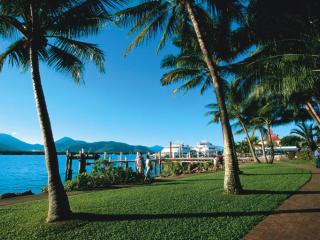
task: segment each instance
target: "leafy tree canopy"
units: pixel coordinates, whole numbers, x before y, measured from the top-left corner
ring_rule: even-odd
[[[290,136],[286,136],[282,138],[281,139],[280,144],[283,146],[295,146],[300,147],[300,143],[304,140],[300,137],[298,136],[288,135]]]

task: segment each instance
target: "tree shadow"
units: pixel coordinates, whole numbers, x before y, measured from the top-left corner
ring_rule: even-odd
[[[224,179],[189,179],[187,180],[180,180],[183,182],[204,182],[219,181],[224,181]]]
[[[258,175],[265,176],[276,176],[280,175],[278,176],[289,175],[307,175],[305,174],[309,175],[311,173],[306,172],[306,173],[301,172],[303,173],[244,173],[241,175],[248,176],[260,176]],[[320,173],[316,173],[314,174],[318,174]]]
[[[307,213],[320,213],[319,207],[314,209],[303,209],[283,210],[269,211],[235,212],[216,212],[202,213],[204,212],[198,213],[181,213],[147,214],[105,214],[83,213],[73,213],[72,220],[91,221],[106,221],[110,222],[119,221],[133,221],[150,220],[173,219],[178,219],[201,218],[208,218],[231,217],[236,217],[259,216],[263,216],[271,214],[271,215],[284,214]]]
[[[296,194],[303,195],[316,194],[320,194],[320,191],[285,191],[265,190],[243,190],[242,195],[246,195],[263,194],[284,194],[291,195]]]
[[[158,186],[175,185],[185,185],[189,183],[209,183],[213,181],[223,181],[223,179],[180,179],[182,180],[178,179],[180,180],[168,180],[162,181],[164,180],[159,181],[157,180],[150,186]]]

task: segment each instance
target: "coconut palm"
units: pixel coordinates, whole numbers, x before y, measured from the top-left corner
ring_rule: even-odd
[[[320,45],[318,40],[320,33],[320,19],[318,13],[320,9],[319,1],[315,0],[310,0],[307,5],[303,0],[284,0],[280,3],[275,0],[266,1],[262,0],[255,1],[250,1],[248,8],[248,25],[246,31],[247,38],[251,39],[251,44],[255,46],[255,51],[248,57],[236,65],[235,70],[239,78],[244,80],[248,90],[252,86],[260,85],[276,94],[281,93],[282,97],[287,101],[293,97],[295,102],[303,106],[318,125],[320,129],[320,119],[316,104],[320,103],[319,93],[320,63],[320,54],[319,56]],[[249,40],[245,41],[245,45]]]
[[[43,62],[57,71],[69,73],[77,84],[81,82],[86,60],[94,63],[102,73],[104,70],[104,56],[102,51],[94,44],[89,43],[77,40],[76,38],[83,37],[93,34],[96,34],[108,18],[109,14],[105,7],[106,5],[114,6],[118,1],[71,0],[49,1],[23,0],[0,0],[0,26],[2,36],[8,38],[13,36],[12,41],[8,47],[0,56],[0,66],[2,67],[7,60],[10,65],[26,70],[30,68],[36,106],[43,140],[46,164],[48,175],[48,193],[49,207],[47,219],[48,222],[56,221],[66,219],[71,213],[67,196],[60,179],[56,149],[52,132],[50,120],[41,81],[39,62]]]
[[[266,162],[273,163],[274,159],[274,144],[272,138],[272,133],[271,126],[276,126],[286,124],[304,119],[306,119],[305,113],[301,112],[299,108],[294,104],[290,104],[282,99],[281,95],[273,95],[270,93],[265,92],[264,94],[260,93],[256,93],[256,101],[254,105],[255,106],[249,114],[251,117],[252,126],[253,125],[260,129],[261,141],[263,144],[264,137],[263,137],[265,130],[263,129],[265,126],[269,146],[270,148],[270,159]],[[264,146],[261,147],[264,148]]]
[[[145,39],[155,37],[158,32],[163,32],[158,49],[162,49],[167,39],[179,32],[183,32],[182,36],[183,42],[187,43],[190,39],[188,36],[188,26],[192,26],[197,42],[197,46],[202,54],[203,60],[207,66],[210,78],[214,87],[217,100],[221,113],[221,121],[224,139],[225,171],[224,191],[227,193],[239,193],[241,190],[240,180],[238,176],[235,172],[234,164],[236,156],[233,148],[231,127],[224,99],[224,94],[217,68],[217,60],[210,52],[211,45],[208,41],[211,32],[204,28],[209,25],[213,26],[211,29],[218,25],[222,26],[220,35],[224,40],[230,31],[232,20],[241,20],[242,14],[240,1],[236,0],[226,0],[222,1],[218,0],[197,2],[193,0],[180,1],[178,0],[171,1],[167,0],[148,1],[142,1],[136,6],[124,10],[118,13],[119,22],[125,26],[132,26],[130,33],[139,32],[137,36],[128,49],[128,51],[145,41]],[[219,24],[215,25],[218,19]],[[221,44],[225,46],[221,40]]]
[[[233,81],[233,83],[227,85],[226,98],[226,103],[229,116],[231,120],[235,120],[237,121],[232,125],[241,129],[235,134],[245,133],[247,142],[254,161],[260,164],[260,160],[257,157],[250,137],[249,132],[248,126],[250,122],[250,117],[248,114],[253,106],[254,101],[249,98],[244,98],[244,97],[239,90],[237,83]],[[206,106],[211,109],[209,110],[206,115],[212,115],[212,122],[220,121],[220,114],[219,107],[215,104],[210,104]]]
[[[300,122],[298,123],[297,124],[297,128],[292,129],[290,133],[295,135],[301,137],[304,141],[303,145],[307,146],[311,151],[315,151],[317,149],[317,145],[316,143],[318,135],[317,130],[313,123],[309,124],[305,122]]]
[[[268,161],[266,154],[264,141],[265,137],[268,132],[268,131],[264,126],[264,122],[262,116],[257,116],[251,115],[250,123],[254,128],[254,129],[259,131],[261,146],[262,153],[263,159],[263,160],[266,164]],[[254,113],[259,115],[259,111],[257,111]]]

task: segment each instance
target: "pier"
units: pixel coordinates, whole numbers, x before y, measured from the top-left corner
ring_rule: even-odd
[[[80,152],[76,153],[67,151],[66,154],[65,181],[72,180],[72,161],[78,161],[78,175],[86,172],[86,166],[89,165],[95,164],[97,160],[104,161],[111,165],[125,168],[129,168],[129,164],[135,163],[135,160],[129,160],[127,156],[135,154],[131,152],[125,153],[126,152],[114,153],[101,152],[91,153],[85,153],[83,148]],[[171,162],[187,163],[191,164],[209,162],[213,162],[215,157],[191,157],[190,155],[182,156],[178,158],[162,157],[160,153],[156,153],[152,155],[151,162],[153,165],[153,171],[154,175],[160,175],[163,169],[163,165]],[[112,159],[111,156],[116,156],[114,155],[118,156],[116,160]],[[145,152],[141,154],[146,154]]]

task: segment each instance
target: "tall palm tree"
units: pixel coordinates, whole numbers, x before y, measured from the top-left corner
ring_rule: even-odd
[[[60,177],[59,172],[57,155],[48,111],[42,86],[39,63],[41,61],[47,64],[54,69],[60,72],[65,72],[71,74],[76,83],[80,83],[82,79],[82,75],[85,65],[85,61],[90,61],[94,63],[102,73],[104,70],[104,56],[102,51],[94,44],[76,40],[76,38],[96,34],[107,19],[109,15],[104,5],[114,6],[112,1],[106,1],[82,0],[76,1],[72,0],[48,1],[26,0],[0,0],[0,24],[2,36],[6,37],[15,36],[14,40],[0,56],[0,66],[2,67],[6,60],[12,65],[26,70],[30,67],[36,106],[43,140],[46,164],[48,175],[48,193],[49,207],[47,219],[48,222],[62,220],[68,218],[71,213],[67,196],[64,190]]]
[[[206,41],[212,32],[204,27],[210,25],[217,26],[215,20],[221,20],[218,25],[222,26],[220,34],[222,40],[225,39],[230,31],[232,21],[241,19],[242,15],[241,10],[242,6],[238,0],[226,0],[222,1],[218,0],[210,1],[209,0],[198,2],[191,0],[176,0],[172,1],[168,0],[149,0],[143,1],[136,6],[123,10],[118,13],[119,21],[125,26],[132,26],[130,33],[140,31],[135,39],[129,47],[128,51],[140,44],[147,38],[151,38],[156,36],[158,32],[163,31],[163,34],[158,49],[163,47],[167,39],[179,32],[187,33],[188,26],[192,26],[196,38],[197,44],[196,48],[200,49],[204,61],[207,67],[210,78],[214,87],[217,100],[221,113],[221,121],[224,139],[225,171],[224,191],[227,193],[236,194],[241,191],[241,187],[240,180],[235,170],[234,165],[236,156],[234,150],[232,142],[232,133],[225,102],[223,89],[217,67],[217,59],[210,54],[211,42]],[[186,38],[187,34],[182,34],[182,40],[186,43],[191,39]],[[198,24],[201,22],[205,22],[205,24]],[[204,9],[204,4],[208,6]],[[221,41],[221,45],[225,45]]]
[[[249,98],[244,98],[239,89],[236,81],[232,83],[227,85],[226,98],[226,103],[229,116],[231,120],[237,120],[233,125],[235,128],[240,126],[241,130],[237,131],[237,134],[242,133],[246,133],[246,139],[248,143],[249,149],[252,155],[254,162],[261,163],[257,156],[252,143],[251,138],[249,135],[249,131],[248,126],[250,123],[250,118],[249,114],[253,105],[254,101]],[[210,104],[206,106],[211,109],[205,114],[213,116],[213,121],[220,120],[220,112],[217,104]]]
[[[304,0],[284,0],[280,2],[275,0],[264,1],[263,0],[250,1],[248,8],[248,24],[246,29],[247,33],[243,35],[250,39],[256,50],[249,56],[238,64],[238,76],[243,79],[249,84],[255,85],[258,84],[262,85],[276,94],[280,93],[285,100],[291,99],[300,104],[305,108],[320,128],[320,119],[317,105],[320,103],[319,93],[320,63],[320,54],[319,56],[320,45],[318,40],[320,35],[320,18],[318,13],[320,9],[319,1],[315,0],[310,0],[307,5]],[[247,44],[248,40],[242,42]]]
[[[266,164],[268,161],[266,154],[264,141],[265,137],[268,132],[269,131],[265,128],[264,127],[264,122],[262,118],[262,116],[251,116],[250,122],[253,126],[253,127],[259,131],[260,137],[261,147],[263,159],[263,160]],[[257,111],[255,112],[259,114],[259,111]]]

